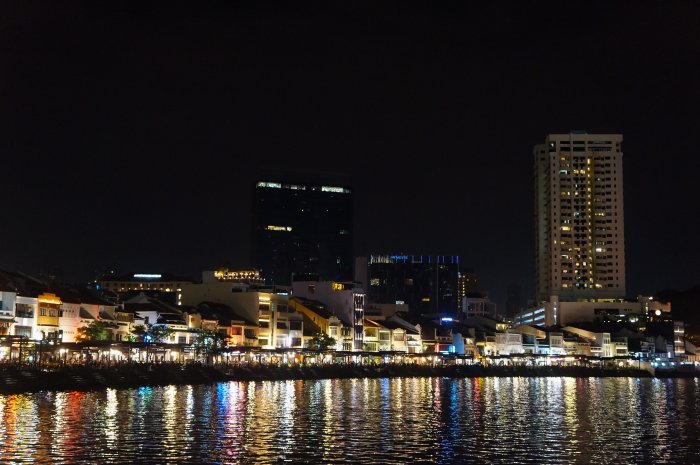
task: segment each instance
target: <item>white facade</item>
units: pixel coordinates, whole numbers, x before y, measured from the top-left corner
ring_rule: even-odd
[[[76,342],[77,329],[82,326],[89,324],[90,320],[84,320],[81,316],[81,305],[78,303],[62,302],[60,309],[59,320],[59,329],[62,333],[62,342]],[[94,319],[99,315],[93,315]]]
[[[524,353],[522,334],[518,333],[505,332],[503,333],[500,332],[495,334],[495,354],[501,355],[520,354]]]
[[[612,320],[625,318],[630,315],[644,315],[644,302],[616,301],[560,301],[556,297],[534,308],[528,309],[514,316],[513,321],[515,325],[537,325],[541,326],[564,325],[580,322],[591,322],[606,316]]]
[[[625,296],[625,258],[622,153],[622,134],[590,134],[573,132],[568,134],[549,134],[544,143],[534,147],[535,169],[536,274],[536,293],[538,302],[558,295],[560,300],[619,298]]]
[[[238,314],[254,322],[258,322],[258,346],[265,348],[303,348],[303,317],[299,312],[290,311],[287,295],[283,295],[266,292],[238,292],[231,294],[228,305]]]
[[[203,302],[213,302],[227,305],[239,316],[260,326],[257,332],[258,346],[265,348],[301,348],[303,344],[303,318],[301,314],[289,310],[288,304],[289,296],[285,294],[266,292],[251,291],[249,285],[231,280],[208,279],[202,284],[183,284],[181,301],[183,305],[196,306]]]
[[[627,355],[627,342],[613,342],[610,333],[605,332],[601,333],[597,333],[574,327],[566,326],[564,331],[574,334],[590,342],[590,351],[592,356],[595,356],[607,358],[622,355]]]
[[[549,353],[552,355],[566,355],[566,350],[564,341],[564,337],[563,333],[557,332],[550,332],[548,336],[549,336]]]
[[[15,312],[16,292],[0,291],[0,335],[6,335],[11,334],[11,329],[14,322]]]
[[[15,307],[15,320],[14,327],[12,331],[12,335],[25,336],[31,339],[41,340],[41,335],[38,330],[38,299],[35,297],[17,296]]]

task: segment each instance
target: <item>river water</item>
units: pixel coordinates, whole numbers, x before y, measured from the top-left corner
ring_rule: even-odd
[[[87,392],[49,392],[0,396],[0,464],[29,463],[41,464],[90,463],[172,464],[193,463],[509,463],[555,464],[564,463],[700,463],[700,381],[692,379],[578,378],[486,378],[464,379],[429,378],[238,382],[193,386],[175,386]]]

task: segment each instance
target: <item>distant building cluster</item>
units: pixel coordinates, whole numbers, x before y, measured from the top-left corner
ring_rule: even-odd
[[[333,340],[328,349],[349,352],[443,353],[477,357],[511,357],[526,354],[534,355],[650,358],[662,360],[693,360],[696,348],[685,339],[683,322],[673,321],[670,305],[647,296],[625,300],[625,254],[621,134],[552,134],[534,148],[536,300],[529,308],[518,308],[522,293],[518,286],[510,286],[508,308],[511,318],[500,317],[495,304],[480,289],[478,273],[461,265],[459,256],[392,253],[379,253],[356,257],[353,250],[353,205],[351,188],[330,183],[306,183],[264,178],[253,185],[252,268],[204,270],[201,279],[151,272],[104,275],[89,288],[62,287],[21,273],[0,272],[0,337],[70,343],[81,340],[81,329],[97,321],[104,322],[109,341],[144,341],[144,328],[165,328],[163,344],[193,345],[204,330],[215,333],[230,347],[253,347],[263,349],[302,349],[313,345],[320,334]],[[12,357],[12,343],[2,345],[0,358]]]

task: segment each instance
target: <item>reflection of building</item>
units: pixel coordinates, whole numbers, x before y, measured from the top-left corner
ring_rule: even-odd
[[[289,285],[293,275],[316,275],[322,280],[346,280],[352,278],[353,242],[353,201],[350,189],[344,187],[303,183],[303,184],[267,180],[255,183],[253,197],[252,265],[261,272],[268,284]]]
[[[536,294],[538,302],[548,300],[557,295],[560,301],[620,298],[625,295],[625,254],[621,134],[587,134],[580,131],[567,134],[549,134],[544,143],[534,147],[535,185],[536,259]]]
[[[420,256],[398,255],[372,255],[368,258],[356,260],[356,277],[367,280],[362,283],[367,291],[368,299],[372,304],[407,304],[410,312],[416,314],[445,314],[454,315],[459,308],[458,295],[459,256]]]

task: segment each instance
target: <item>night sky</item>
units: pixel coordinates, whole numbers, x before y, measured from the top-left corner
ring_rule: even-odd
[[[250,201],[253,181],[268,168],[346,175],[355,191],[355,254],[392,252],[458,254],[481,275],[482,285],[502,306],[508,284],[518,283],[529,296],[534,286],[532,147],[549,133],[581,131],[624,134],[627,294],[652,293],[667,287],[685,288],[700,282],[698,235],[698,136],[700,132],[700,5],[689,2],[574,3],[474,5],[470,2],[426,2],[421,6],[390,3],[325,2],[315,5],[231,2],[186,7],[77,3],[16,1],[0,4],[0,219],[0,269],[58,273],[65,279],[86,280],[104,266],[121,271],[170,271],[193,275],[221,264],[247,267],[250,253]]]

